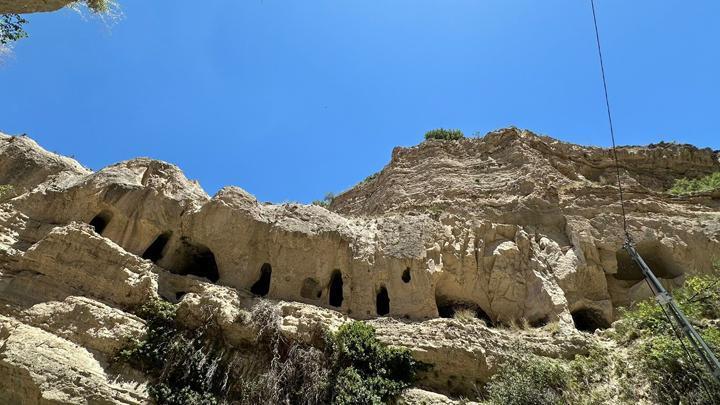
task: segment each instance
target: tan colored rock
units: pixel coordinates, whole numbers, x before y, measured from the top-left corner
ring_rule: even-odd
[[[32,340],[41,335],[62,343],[49,348],[92,369],[92,382],[62,383],[55,363],[11,360],[13,396],[36,404],[47,391],[54,398],[80,398],[88,387],[103,387],[109,369],[103,360],[119,349],[124,339],[143,335],[142,321],[129,314],[130,309],[160,296],[178,304],[178,319],[189,328],[217,325],[229,346],[253,346],[262,330],[261,319],[273,323],[286,338],[312,341],[318,328],[335,329],[350,319],[371,319],[382,342],[409,348],[417,359],[434,364],[436,369],[423,376],[422,387],[454,395],[467,395],[490,377],[517,346],[544,356],[569,357],[586,351],[595,338],[572,328],[606,328],[616,316],[616,308],[650,295],[622,250],[623,233],[609,150],[571,145],[515,129],[505,129],[478,139],[451,142],[429,141],[412,148],[396,148],[390,163],[379,175],[338,196],[329,210],[318,206],[261,204],[243,189],[229,186],[210,199],[196,182],[190,181],[174,165],[143,158],[122,162],[93,173],[71,160],[49,153],[27,138],[0,137],[0,180],[17,186],[17,195],[0,205],[0,315]],[[688,274],[709,272],[713,258],[720,257],[720,201],[715,193],[673,198],[662,192],[678,177],[703,175],[720,169],[717,152],[681,145],[621,148],[622,178],[627,190],[628,228],[641,253],[668,287],[679,286]],[[409,400],[446,400],[433,394],[410,393]],[[12,343],[12,353],[28,353],[31,348]],[[112,389],[98,388],[102,398],[113,398]],[[529,330],[515,330],[501,325],[528,325]]]
[[[99,362],[85,349],[61,338],[37,328],[26,325],[9,318],[0,315],[0,395],[0,403],[15,404],[139,404],[147,401],[147,396],[142,385],[129,381],[117,381],[105,372]]]
[[[88,225],[74,223],[64,227],[57,227],[40,241],[23,253],[15,267],[16,276],[3,287],[3,295],[16,297],[17,302],[31,305],[46,300],[59,300],[69,295],[79,295],[96,298],[102,301],[123,307],[132,307],[137,306],[157,296],[157,276],[153,271],[152,264],[124,251],[113,242],[94,233]],[[33,284],[36,288],[39,283],[54,287],[43,290],[33,290]]]
[[[20,318],[25,324],[37,327],[84,347],[91,351],[98,352],[110,357],[114,355],[131,341],[144,339],[145,333],[145,322],[135,316],[85,297],[74,297],[70,296],[61,302],[51,301],[37,304],[23,312]]]
[[[58,10],[73,3],[76,0],[0,0],[0,13],[21,14],[25,13],[46,12]]]

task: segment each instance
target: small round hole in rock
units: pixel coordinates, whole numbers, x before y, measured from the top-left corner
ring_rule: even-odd
[[[410,269],[408,266],[403,272],[402,277],[402,281],[405,283],[409,283],[411,280],[411,276]]]

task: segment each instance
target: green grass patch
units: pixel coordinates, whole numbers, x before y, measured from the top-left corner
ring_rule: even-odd
[[[684,178],[676,180],[673,185],[668,191],[670,194],[679,196],[686,195],[698,192],[707,192],[720,189],[720,172],[717,172],[704,177],[696,179],[688,179]]]

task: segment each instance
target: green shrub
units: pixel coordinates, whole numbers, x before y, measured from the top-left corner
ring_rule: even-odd
[[[458,140],[464,138],[464,135],[462,131],[458,129],[451,129],[438,128],[429,131],[425,133],[425,139],[428,140],[432,139],[445,140]]]
[[[684,178],[675,180],[673,187],[668,190],[669,194],[678,195],[685,195],[697,192],[706,192],[720,189],[720,172],[717,172],[704,177],[696,179],[688,179]]]
[[[15,192],[14,186],[10,185],[0,185],[0,201],[2,201],[11,198]]]
[[[621,310],[622,320],[616,324],[616,332],[615,337],[619,342],[627,344],[637,341],[630,350],[632,360],[642,366],[643,378],[649,383],[651,398],[659,403],[677,403],[681,400],[699,404],[720,403],[720,388],[707,374],[704,365],[689,343],[683,340],[688,349],[686,353],[659,305],[652,300],[636,303],[630,308]],[[720,318],[720,276],[714,274],[687,278],[683,287],[673,291],[673,296],[680,307],[706,341],[717,353],[720,348],[720,331],[715,327],[710,326],[707,320]]]
[[[641,364],[647,379],[650,383],[652,398],[658,403],[676,403],[685,402],[693,404],[713,404],[720,403],[720,386],[706,374],[704,365],[688,343],[686,344],[693,362],[688,359],[688,355],[677,338],[670,334],[663,334],[654,336],[642,341],[632,352],[632,356]],[[703,337],[709,345],[717,351],[720,346],[720,332],[716,329],[709,329],[702,332]]]
[[[152,398],[160,405],[212,405],[231,399],[243,404],[379,404],[389,402],[414,382],[417,373],[425,367],[414,360],[407,350],[387,347],[376,339],[374,328],[362,322],[354,322],[344,325],[334,335],[318,328],[315,346],[287,339],[280,332],[280,313],[276,307],[266,302],[259,303],[252,310],[252,323],[258,332],[257,342],[251,348],[229,348],[215,328],[211,320],[205,326],[191,330],[181,329],[175,322],[175,305],[162,301],[151,301],[135,312],[146,320],[147,334],[145,341],[132,342],[116,357],[145,371],[154,381],[148,389]]]
[[[398,395],[415,381],[418,372],[428,367],[414,360],[410,352],[406,349],[388,347],[377,340],[374,328],[364,322],[356,321],[341,326],[337,332],[329,337],[328,348],[337,379],[332,385],[334,390],[332,397],[334,404],[356,404],[350,400],[361,393],[369,393],[367,397],[369,402],[359,402],[369,404],[386,403]]]
[[[331,192],[327,192],[329,193],[326,193],[323,199],[324,200],[316,200],[312,202],[312,205],[316,205],[321,206],[326,208],[329,207],[332,202],[335,198],[335,194]]]
[[[488,399],[492,404],[517,405],[547,405],[564,404],[563,393],[569,388],[569,377],[568,372],[558,361],[540,356],[523,354],[505,362],[498,372],[492,376],[486,387]]]
[[[23,38],[27,37],[27,34],[24,30],[22,25],[28,22],[24,18],[17,14],[0,14],[0,46],[5,45]]]

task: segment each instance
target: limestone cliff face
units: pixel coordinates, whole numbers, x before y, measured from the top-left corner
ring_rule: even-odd
[[[47,152],[29,138],[0,135],[0,183],[15,187],[0,205],[0,373],[10,378],[0,381],[0,403],[142,403],[147,400],[144,377],[134,370],[112,368],[111,359],[125,340],[142,338],[145,322],[131,314],[134,307],[159,297],[178,303],[180,321],[193,328],[211,313],[229,345],[252,345],[258,332],[246,321],[249,307],[269,299],[282,313],[282,332],[297,339],[310,334],[309,325],[321,324],[333,329],[350,318],[369,319],[385,342],[410,348],[418,359],[436,365],[422,380],[423,387],[451,394],[468,393],[494,373],[512,339],[521,339],[535,352],[556,357],[587,351],[592,336],[575,330],[607,327],[616,317],[614,309],[650,294],[621,250],[623,234],[610,150],[573,145],[514,129],[504,129],[475,140],[425,142],[413,148],[396,149],[388,166],[373,178],[336,197],[329,209],[297,204],[267,205],[237,187],[227,187],[211,198],[174,165],[148,159],[133,159],[93,172],[72,160]],[[720,257],[720,195],[671,197],[663,192],[675,178],[699,176],[720,170],[718,152],[679,145],[621,148],[619,155],[628,204],[629,229],[640,250],[668,286],[681,284],[686,274],[710,271],[713,258]],[[447,318],[460,309],[473,311],[490,325],[525,321],[534,327],[557,322],[560,330],[551,334],[536,330],[515,332]]]
[[[25,13],[46,12],[58,10],[75,2],[77,0],[0,0],[0,13],[20,14]]]

